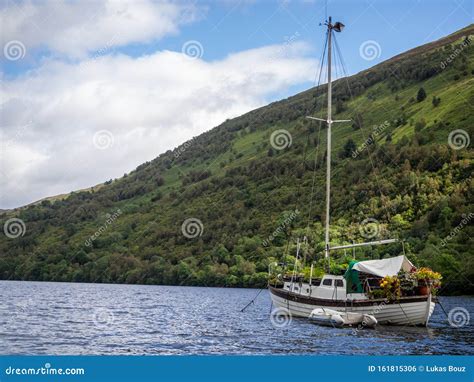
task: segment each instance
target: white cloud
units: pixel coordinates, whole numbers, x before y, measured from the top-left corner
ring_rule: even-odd
[[[87,187],[122,175],[138,165],[231,118],[265,104],[272,99],[272,95],[293,85],[312,81],[316,68],[316,62],[307,57],[308,48],[303,42],[288,45],[270,46],[236,53],[217,61],[191,60],[180,52],[158,51],[151,55],[134,58],[123,55],[102,56],[75,64],[52,59],[44,62],[40,67],[17,78],[3,82],[1,97],[2,109],[2,141],[0,163],[0,208],[11,208],[45,197]],[[109,130],[114,136],[114,145],[104,150],[97,149],[93,142],[94,133],[101,130]]]
[[[150,42],[171,34],[177,34],[179,25],[194,21],[202,10],[198,10],[195,5],[167,1],[129,0],[60,1],[54,0],[40,2],[7,2],[4,7],[0,9],[0,17],[2,28],[0,39],[3,47],[7,41],[18,40],[25,45],[28,51],[40,48],[71,57],[80,59],[89,53],[106,49],[111,46],[121,46],[136,42],[143,43]]]

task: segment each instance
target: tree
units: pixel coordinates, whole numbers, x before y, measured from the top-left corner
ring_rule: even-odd
[[[437,107],[441,101],[441,99],[439,97],[433,96],[432,103],[434,107]]]
[[[161,175],[157,175],[155,179],[156,185],[159,186],[163,185],[164,184],[164,180],[162,176]]]
[[[352,139],[348,139],[343,148],[342,152],[340,153],[340,157],[342,158],[346,158],[351,157],[353,152],[357,149],[357,147],[355,143]]]
[[[336,114],[338,114],[346,110],[346,107],[343,101],[341,100],[337,100],[336,103]]]
[[[417,97],[417,102],[420,102],[424,100],[427,96],[425,91],[423,87],[422,87],[418,90]]]
[[[422,130],[426,125],[426,122],[423,118],[421,119],[415,123],[415,132],[418,132]]]

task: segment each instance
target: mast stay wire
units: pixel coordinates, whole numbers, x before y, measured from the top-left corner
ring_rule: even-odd
[[[307,228],[309,232],[309,226],[314,195],[315,182],[315,178],[318,160],[318,155],[320,144],[320,139],[321,127],[322,123],[320,120],[319,124],[317,144],[315,157],[313,167],[313,173],[312,186],[310,200],[310,206],[308,214]],[[325,57],[328,41],[328,34],[326,33],[325,41],[323,51],[319,63],[319,76],[316,71],[314,82],[315,88],[316,89],[314,110],[316,110],[317,106],[318,96],[318,91],[320,90],[321,82],[321,76],[322,76],[325,59]],[[303,172],[306,167],[306,154],[308,146],[309,146],[311,131],[308,131],[306,143],[303,154]],[[255,297],[245,306],[241,310],[243,313],[249,306],[253,304],[264,288],[261,288],[257,293]],[[287,236],[287,244],[285,249],[284,254],[288,254],[291,239]],[[298,194],[301,187],[301,181],[298,186]],[[295,201],[295,211],[297,208],[297,203],[299,202]],[[305,237],[303,241],[307,243],[307,238]]]
[[[318,135],[316,151],[313,166],[312,186],[311,188],[309,210],[308,208],[307,227],[307,231],[309,232],[313,207],[313,203],[315,194],[315,190],[317,167],[319,155],[319,151],[321,144],[320,140],[321,138],[321,133],[322,121],[318,121]],[[321,78],[324,71],[323,68],[324,68],[326,52],[327,48],[328,40],[328,32],[326,32],[325,43],[320,62],[320,67],[317,85],[316,89],[315,104],[315,110],[317,109],[318,97],[317,93],[320,89],[321,85]],[[313,122],[311,119],[311,125]]]
[[[326,32],[326,34],[324,46],[319,63],[319,76],[316,70],[313,86],[315,86],[316,92],[314,109],[316,110],[317,106],[318,96],[318,92],[320,89],[321,82],[321,78],[325,61],[325,57],[327,48],[328,40],[328,36]],[[315,159],[313,165],[313,173],[312,186],[310,198],[310,207],[308,213],[307,230],[309,233],[309,226],[311,215],[312,207],[314,196],[315,181],[317,164],[318,160],[318,155],[320,144],[320,138],[321,128],[322,122],[319,122],[318,136],[316,152]],[[306,156],[310,140],[311,131],[308,130],[306,142],[303,152],[303,172],[306,167]],[[287,236],[287,240],[286,247],[283,253],[285,255],[289,254],[289,249],[291,240],[291,236]],[[297,190],[297,194],[298,196],[302,186],[302,182],[299,182]],[[298,206],[298,200],[295,200],[295,211]],[[305,239],[304,242],[308,242]],[[285,264],[287,262],[282,262]]]
[[[315,75],[314,84],[316,92],[314,110],[316,110],[318,101],[318,93],[320,89],[321,83],[321,79],[325,62],[325,58],[327,47],[328,41],[327,32],[323,49],[319,63],[319,75],[317,70]],[[321,128],[322,122],[318,122],[319,127],[318,132],[318,144],[316,148],[316,152],[315,159],[313,165],[313,170],[312,187],[310,197],[310,205],[308,213],[307,225],[307,229],[309,229],[309,223],[310,225],[312,206],[314,197],[315,179],[320,144],[320,138]],[[310,138],[311,132],[308,130],[306,142],[303,153],[303,169],[307,168],[306,167],[306,160],[308,148],[310,142]],[[290,239],[288,238],[287,246],[285,252],[288,253]],[[297,191],[297,196],[302,186],[300,181]],[[298,205],[298,201],[295,201],[295,211]]]
[[[318,121],[318,130],[316,142],[316,148],[312,168],[311,192],[310,193],[309,204],[306,227],[306,231],[307,233],[303,241],[306,250],[306,244],[308,244],[308,239],[310,231],[310,227],[312,220],[312,215],[315,196],[316,178],[319,160],[319,155],[321,144],[322,121]],[[317,111],[318,105],[318,99],[321,94],[322,83],[326,77],[322,77],[325,72],[324,68],[326,61],[326,53],[328,46],[329,36],[327,31],[326,33],[324,46],[319,63],[319,71],[317,82],[315,78],[315,95],[314,111]],[[324,100],[324,93],[321,103],[322,106]],[[314,120],[310,121],[313,126]],[[309,145],[309,134],[307,143]],[[306,259],[306,252],[305,257]]]
[[[315,184],[318,160],[319,156],[320,141],[322,122],[318,121],[318,135],[316,151],[313,166],[312,186],[310,196],[310,203],[308,211],[307,223],[306,227],[308,233],[309,232],[314,199],[315,193]],[[314,78],[315,93],[314,110],[316,110],[318,105],[318,98],[321,86],[321,81],[324,67],[328,42],[328,31],[326,33],[323,50],[319,62],[319,75],[317,70]],[[305,170],[307,153],[310,140],[311,131],[308,130],[306,142],[303,152],[303,171]],[[284,254],[288,254],[290,245],[291,237],[287,237],[287,243]],[[298,196],[302,186],[302,182],[299,182],[297,190],[297,194]],[[298,202],[296,199],[295,204],[295,211],[297,208]],[[302,242],[307,243],[307,237]],[[310,124],[313,124],[312,120]]]
[[[373,160],[371,151],[369,147],[367,147],[368,157],[376,179],[377,187],[381,196],[381,202],[382,206],[385,210],[386,215],[388,220],[390,220],[391,215],[389,210],[384,202],[384,195],[381,188],[380,183],[378,169],[374,164],[374,160]],[[348,78],[348,75],[346,69],[345,62],[338,44],[336,36],[334,36],[335,45],[337,54],[340,60],[343,72],[345,81],[349,92],[350,99],[352,100],[354,99]],[[364,128],[361,123],[361,137],[367,140],[370,138],[364,136],[365,134]]]

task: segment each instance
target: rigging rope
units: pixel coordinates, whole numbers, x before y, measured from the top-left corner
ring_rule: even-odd
[[[256,299],[264,289],[266,289],[266,287],[260,289],[256,295],[245,307],[240,310],[240,312],[244,312],[247,308],[248,307],[255,302]]]
[[[318,122],[319,127],[318,131],[318,135],[316,151],[315,158],[313,165],[313,172],[312,185],[310,197],[310,203],[308,211],[307,230],[309,233],[314,196],[315,182],[318,159],[319,150],[320,144],[320,138],[321,128],[322,122]],[[318,96],[319,98],[318,92],[321,86],[321,81],[325,60],[326,53],[328,42],[328,36],[326,32],[324,46],[319,63],[319,74],[317,70],[314,81],[315,90],[316,88],[314,110],[318,109],[317,108]],[[303,152],[303,174],[306,168],[306,161],[308,149],[310,142],[311,131],[308,130],[306,141]],[[291,237],[287,237],[287,244],[285,249],[284,254],[288,254],[290,243]],[[299,182],[297,190],[297,195],[299,195],[303,182]],[[299,200],[295,200],[295,210],[297,209]],[[311,126],[313,123],[311,120]]]
[[[389,210],[384,202],[384,195],[381,188],[378,173],[378,168],[374,164],[371,151],[369,147],[367,147],[368,157],[369,157],[369,161],[373,170],[376,180],[377,187],[381,196],[381,202],[382,206],[385,210],[388,222],[390,219],[391,215]],[[335,35],[334,34],[334,39],[337,55],[339,56],[344,76],[344,79],[347,85],[347,88],[349,92],[350,100],[354,99],[348,78],[348,75],[346,69],[345,63]],[[365,133],[364,129],[363,124],[360,124],[360,127],[362,138],[366,138],[366,142],[370,136],[364,137]],[[357,111],[357,108],[354,110]]]
[[[315,192],[315,188],[316,172],[317,168],[319,151],[321,144],[321,131],[322,121],[318,121],[318,135],[316,151],[313,166],[313,171],[312,184],[310,196],[310,200],[308,212],[307,225],[307,232],[309,233],[310,228],[310,224],[312,221],[311,215],[312,216],[313,203]],[[326,32],[325,42],[324,47],[320,61],[320,66],[319,71],[318,82],[316,88],[315,101],[315,105],[314,109],[317,109],[318,96],[317,92],[321,89],[321,77],[323,72],[328,41],[328,32]],[[310,123],[313,124],[313,122]]]

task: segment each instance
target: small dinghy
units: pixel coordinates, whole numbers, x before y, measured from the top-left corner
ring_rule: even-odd
[[[377,320],[373,315],[351,312],[341,312],[330,309],[322,308],[316,308],[310,313],[309,319],[313,322],[320,325],[327,326],[337,327],[362,325],[363,327],[372,328],[377,324]]]

